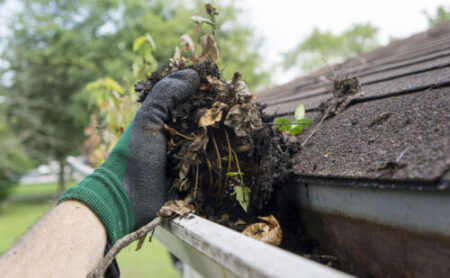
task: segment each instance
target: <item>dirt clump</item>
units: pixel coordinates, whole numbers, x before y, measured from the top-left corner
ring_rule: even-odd
[[[137,83],[135,88],[140,94],[141,103],[157,82],[170,72],[186,68],[191,68],[198,72],[201,82],[197,92],[192,95],[189,100],[172,110],[168,121],[164,128],[168,135],[168,171],[173,179],[170,190],[183,195],[191,194],[194,198],[193,203],[198,213],[219,223],[225,213],[231,219],[255,217],[269,202],[274,191],[289,178],[291,172],[290,157],[299,150],[298,145],[289,140],[278,130],[267,124],[273,122],[273,117],[263,114],[263,108],[254,98],[243,81],[239,73],[235,73],[232,81],[228,82],[223,79],[217,65],[211,62],[206,62],[188,66],[182,63],[172,63],[161,70],[152,74],[147,80]]]

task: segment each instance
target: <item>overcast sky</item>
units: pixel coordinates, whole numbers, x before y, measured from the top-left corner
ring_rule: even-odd
[[[439,5],[450,6],[450,1],[446,0],[350,0],[312,0],[308,1],[294,0],[245,0],[239,2],[240,7],[244,8],[250,19],[249,24],[257,30],[258,34],[266,39],[263,49],[266,56],[266,67],[281,61],[281,53],[288,51],[308,36],[315,26],[322,30],[329,30],[338,34],[353,24],[369,22],[379,29],[379,40],[384,44],[388,43],[390,37],[404,38],[427,29],[428,23],[423,10],[433,15]],[[299,72],[282,73],[278,70],[273,81],[277,83],[282,83],[299,76]]]
[[[312,0],[308,1],[294,0],[239,0],[238,5],[245,10],[245,22],[248,22],[249,26],[255,29],[258,35],[266,39],[262,49],[265,57],[264,67],[269,68],[280,63],[282,59],[282,53],[291,49],[307,37],[315,26],[322,30],[329,30],[335,33],[341,32],[356,23],[364,23],[369,22],[379,29],[379,40],[384,44],[388,43],[390,37],[404,38],[427,29],[428,23],[424,11],[434,15],[438,5],[445,5],[450,8],[450,0],[326,0]],[[273,83],[278,84],[286,82],[300,75],[299,70],[292,70],[287,73],[279,69],[273,74]],[[15,2],[10,0],[6,9],[0,10],[0,34],[7,32],[1,19],[18,8]]]

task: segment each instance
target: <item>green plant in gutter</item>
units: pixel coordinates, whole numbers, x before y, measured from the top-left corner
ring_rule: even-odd
[[[230,195],[235,196],[236,199],[239,203],[245,212],[247,212],[248,207],[250,203],[250,194],[251,190],[249,187],[245,186],[243,177],[244,173],[242,173],[240,167],[238,158],[235,152],[233,150],[233,156],[234,154],[236,166],[238,171],[236,172],[228,172],[227,171],[226,176],[232,177],[235,176],[239,176],[240,180],[240,185],[235,185],[233,188],[234,191]]]
[[[275,128],[279,128],[282,132],[287,133],[290,135],[297,135],[301,133],[301,132],[312,124],[312,123],[311,119],[305,118],[306,111],[305,113],[305,106],[302,104],[300,104],[296,107],[294,115],[295,120],[291,122],[290,120],[285,118],[281,118],[276,121],[275,122]]]

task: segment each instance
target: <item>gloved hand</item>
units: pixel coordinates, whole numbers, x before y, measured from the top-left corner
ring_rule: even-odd
[[[74,199],[81,201],[93,210],[102,221],[107,231],[109,244],[113,245],[118,239],[140,227],[153,219],[165,200],[169,184],[166,177],[166,147],[167,140],[162,127],[163,123],[167,120],[169,111],[178,104],[186,100],[197,88],[200,81],[198,75],[195,71],[188,69],[169,74],[155,85],[130,124],[113,149],[104,163],[76,186],[66,191],[59,201]]]

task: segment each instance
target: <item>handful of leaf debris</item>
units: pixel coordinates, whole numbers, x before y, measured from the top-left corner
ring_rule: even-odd
[[[179,193],[180,199],[190,194],[194,199],[192,203],[197,213],[217,222],[223,214],[229,215],[231,219],[237,219],[243,215],[256,217],[271,199],[272,193],[290,174],[289,160],[290,154],[297,151],[297,144],[289,144],[282,132],[266,123],[272,123],[274,118],[263,114],[261,105],[256,102],[254,96],[249,90],[240,73],[235,73],[231,81],[225,80],[218,69],[219,53],[214,37],[216,10],[208,3],[206,9],[209,19],[198,16],[190,18],[197,24],[194,33],[196,40],[200,37],[200,44],[193,42],[189,35],[183,35],[180,40],[181,48],[176,48],[174,57],[170,59],[169,65],[152,74],[147,79],[136,84],[134,89],[141,93],[140,99],[142,103],[155,84],[169,73],[188,68],[198,71],[201,83],[197,91],[184,103],[172,110],[169,119],[164,128],[168,136],[168,172],[174,178],[169,190]],[[206,32],[202,24],[213,26],[211,34]],[[201,45],[202,51],[195,50],[197,45]],[[201,29],[205,34],[198,36]],[[189,56],[183,57],[187,52]]]
[[[236,73],[230,82],[223,80],[216,64],[209,61],[187,66],[181,61],[172,60],[171,64],[163,70],[152,74],[148,80],[138,83],[136,89],[141,91],[143,101],[155,83],[171,72],[185,68],[195,69],[199,74],[201,82],[197,92],[193,94],[189,100],[175,108],[171,113],[170,120],[164,127],[168,135],[168,172],[174,175],[171,190],[179,192],[183,195],[192,194],[197,211],[205,215],[216,215],[220,212],[229,212],[235,210],[239,204],[245,212],[251,207],[260,209],[269,201],[274,185],[284,180],[288,174],[289,148],[283,143],[281,131],[264,124],[273,120],[262,113],[262,108],[255,100],[253,95],[242,80],[240,74]]]

